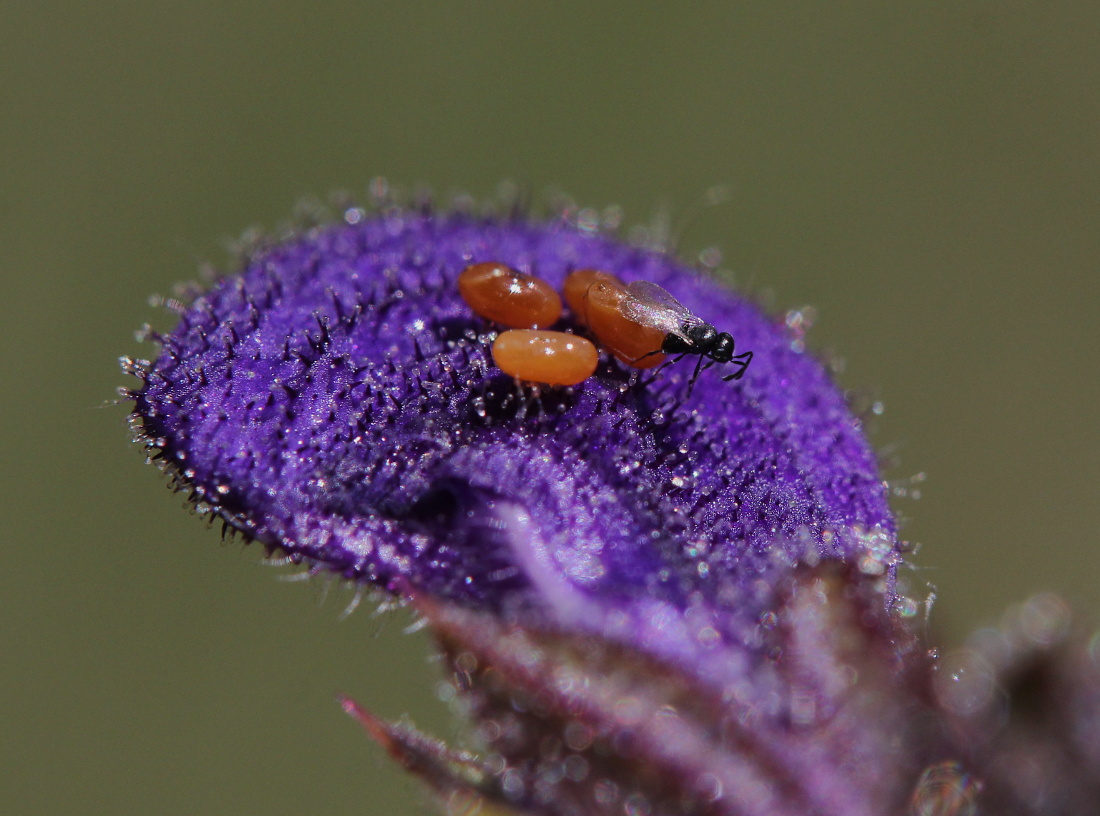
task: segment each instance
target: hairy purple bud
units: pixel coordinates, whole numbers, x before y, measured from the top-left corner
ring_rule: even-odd
[[[403,588],[470,606],[603,634],[673,660],[692,662],[713,683],[741,682],[777,577],[805,559],[865,560],[889,581],[895,554],[894,525],[872,451],[825,369],[786,328],[737,295],[662,253],[627,244],[567,221],[498,220],[388,208],[370,217],[352,208],[343,220],[252,251],[239,273],[223,278],[187,305],[135,394],[134,415],[141,433],[183,486],[233,528],[273,549],[383,589]],[[589,266],[660,285],[756,355],[743,380],[725,383],[718,368],[703,373],[689,392],[692,363],[672,364],[652,383],[611,358],[603,361],[595,376],[571,389],[530,394],[494,368],[487,346],[490,329],[459,297],[455,279],[466,265],[499,260],[560,287],[570,269]]]
[[[486,755],[461,754],[344,702],[380,743],[445,799],[476,797],[529,814],[943,814],[968,812],[982,794],[1008,812],[1035,790],[998,771],[995,760],[1024,767],[1027,740],[1054,738],[1049,728],[1008,730],[1022,741],[981,744],[1004,720],[989,700],[965,709],[967,688],[935,679],[934,662],[894,611],[899,547],[875,457],[843,395],[804,344],[798,319],[780,320],[664,252],[623,241],[585,218],[486,217],[384,203],[374,212],[349,207],[342,218],[252,248],[236,271],[176,306],[179,323],[169,334],[147,333],[161,347],[154,360],[125,362],[142,383],[133,392],[133,422],[149,449],[197,504],[266,549],[414,603],[437,637]],[[495,367],[488,349],[497,329],[472,313],[455,284],[465,266],[501,262],[560,287],[571,270],[588,267],[659,285],[754,356],[742,379],[726,383],[721,365],[695,374],[694,360],[670,363],[654,378],[604,354],[594,376],[566,390],[519,386]],[[1044,683],[1065,691],[1065,705],[1095,717],[1097,695],[1069,657],[1054,649]],[[1072,753],[1093,768],[1095,724],[1072,729]],[[568,311],[557,328],[585,332]]]

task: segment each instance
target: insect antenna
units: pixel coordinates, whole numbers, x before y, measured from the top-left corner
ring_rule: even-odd
[[[738,365],[738,370],[733,373],[722,378],[726,382],[733,380],[740,380],[744,374],[753,357],[753,351],[747,351],[732,358]]]

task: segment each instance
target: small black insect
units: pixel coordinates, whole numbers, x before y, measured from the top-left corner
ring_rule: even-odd
[[[715,327],[695,315],[662,287],[647,281],[636,281],[626,285],[626,295],[621,302],[620,309],[623,315],[636,323],[666,332],[661,348],[643,356],[661,353],[677,355],[676,361],[689,354],[700,355],[689,385],[689,393],[701,371],[717,363],[734,363],[738,368],[733,373],[723,377],[723,381],[740,380],[753,357],[752,350],[735,355],[735,341],[730,333],[717,331]],[[702,366],[705,358],[711,361]]]

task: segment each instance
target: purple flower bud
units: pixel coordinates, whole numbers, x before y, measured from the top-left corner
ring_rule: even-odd
[[[779,320],[666,254],[603,234],[586,219],[493,218],[387,206],[372,214],[350,207],[341,222],[319,226],[251,250],[239,270],[175,309],[181,317],[154,361],[126,364],[143,382],[132,392],[134,425],[150,450],[196,503],[268,550],[415,602],[439,640],[489,757],[479,761],[345,704],[384,746],[443,796],[474,795],[530,813],[884,813],[903,806],[916,789],[936,804],[944,776],[962,779],[936,728],[916,725],[928,712],[925,662],[891,611],[899,548],[875,458],[853,413],[819,361],[806,352],[797,320]],[[571,269],[593,268],[660,285],[754,357],[743,379],[726,383],[721,365],[697,373],[694,357],[644,375],[605,354],[594,376],[569,389],[535,389],[514,382],[495,367],[488,349],[495,331],[460,298],[455,279],[472,262],[502,262],[561,287]],[[561,328],[584,332],[568,312]]]
[[[695,666],[700,677],[719,685],[745,682],[745,662],[760,642],[760,622],[780,576],[805,559],[863,560],[890,581],[896,552],[893,522],[872,452],[842,396],[822,366],[784,326],[727,289],[660,252],[639,248],[562,219],[545,222],[437,214],[391,207],[371,216],[350,208],[343,220],[253,251],[239,273],[224,278],[187,305],[134,396],[136,426],[178,482],[234,529],[274,550],[390,591],[410,591],[547,624],[575,627],[639,646],[658,656]],[[743,380],[724,383],[720,366],[703,372],[690,390],[695,358],[668,366],[653,382],[611,358],[603,361],[594,377],[571,389],[533,395],[494,368],[487,344],[492,329],[461,300],[454,281],[465,266],[480,261],[501,261],[560,286],[571,268],[595,267],[632,280],[655,281],[755,356]]]

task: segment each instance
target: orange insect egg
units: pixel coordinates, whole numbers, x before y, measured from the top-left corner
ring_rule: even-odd
[[[640,369],[654,368],[666,359],[660,352],[667,333],[659,328],[639,323],[623,314],[622,305],[628,296],[625,284],[614,275],[594,269],[578,269],[568,275],[563,288],[566,301],[580,322],[588,328],[601,345],[623,362]]]
[[[559,295],[546,281],[495,262],[484,262],[468,266],[460,273],[457,283],[461,296],[475,313],[482,317],[510,328],[545,328],[555,323],[561,317],[562,305]]]
[[[509,330],[501,333],[492,345],[492,356],[497,366],[508,375],[526,382],[558,386],[573,386],[593,375],[598,362],[598,353],[594,345],[583,337],[562,332],[527,330]]]

